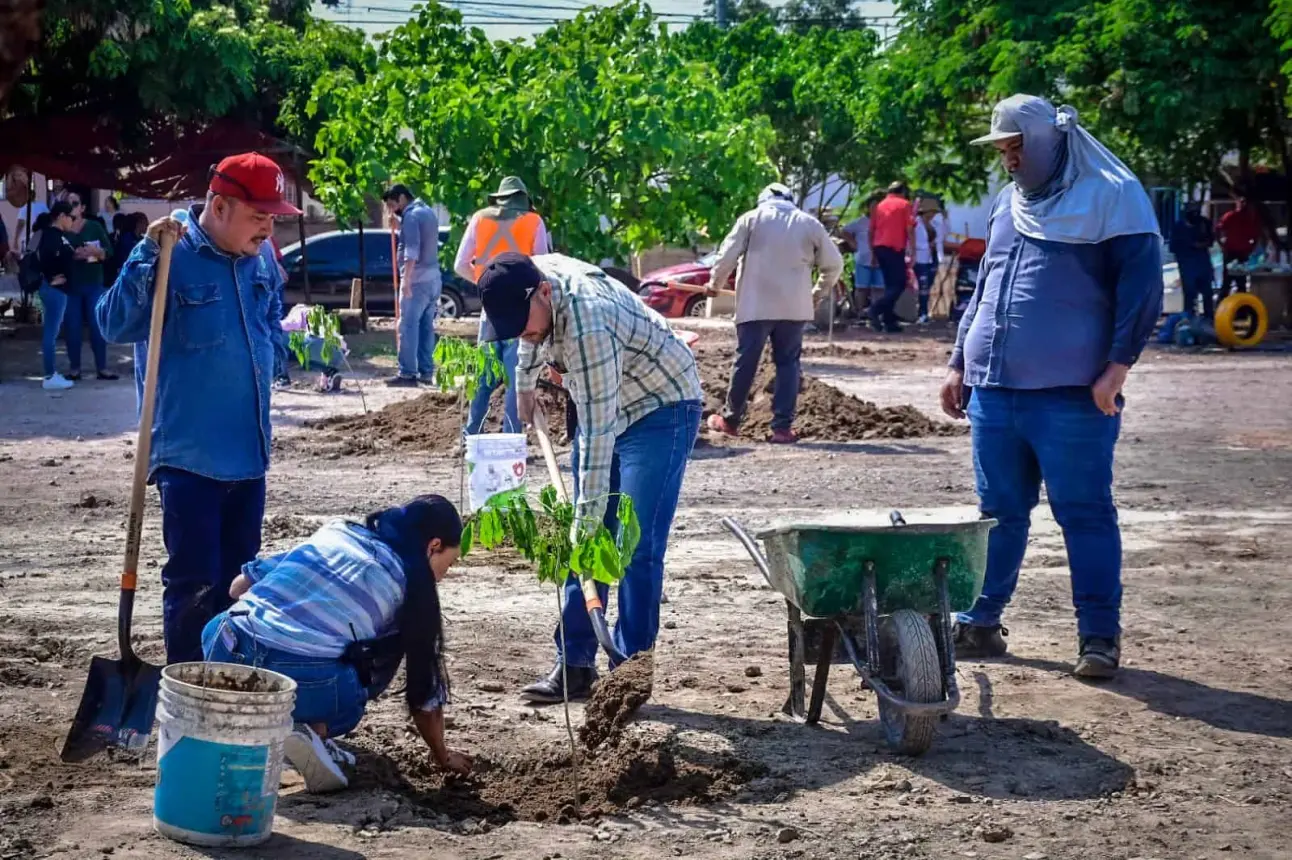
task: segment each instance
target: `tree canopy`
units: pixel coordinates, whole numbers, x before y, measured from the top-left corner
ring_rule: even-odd
[[[93,111],[117,123],[128,133],[145,127],[144,119],[162,118],[179,121],[233,117],[309,148],[324,116],[309,117],[305,110],[314,82],[328,72],[362,78],[373,57],[362,33],[310,17],[308,0],[50,0],[45,10],[42,40],[4,108],[6,118]]]
[[[678,51],[674,37],[639,4],[630,2],[584,13],[539,35],[532,44],[489,41],[481,31],[462,27],[460,13],[432,3],[381,43],[375,72],[360,86],[325,79],[316,93],[316,105],[329,113],[318,138],[319,158],[311,174],[325,204],[339,213],[358,213],[363,197],[388,181],[403,180],[428,199],[444,204],[459,222],[485,203],[486,195],[504,175],[519,175],[528,183],[534,202],[551,224],[558,247],[588,259],[615,258],[664,242],[687,244],[722,231],[775,173],[764,155],[771,134],[766,119],[742,113],[717,85],[713,68]]]

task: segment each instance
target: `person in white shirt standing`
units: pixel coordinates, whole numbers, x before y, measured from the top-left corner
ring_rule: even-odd
[[[946,236],[946,220],[938,200],[933,197],[922,197],[918,205],[918,213],[914,230],[915,253],[913,267],[918,287],[918,311],[920,323],[929,323],[929,300],[940,262]]]
[[[723,413],[710,415],[707,427],[717,433],[737,435],[765,346],[770,338],[776,371],[771,442],[785,444],[798,441],[792,429],[800,381],[800,355],[805,324],[814,318],[814,295],[830,295],[843,269],[843,261],[827,230],[817,219],[801,211],[793,201],[792,192],[783,184],[775,183],[762,190],[757,207],[741,216],[719,250],[718,260],[711,274],[710,287],[726,283],[733,269],[737,269],[736,298],[737,353]],[[818,274],[813,287],[813,268]]]
[[[476,284],[489,262],[501,254],[513,251],[530,257],[550,253],[550,244],[546,226],[540,215],[534,211],[526,186],[520,178],[511,176],[503,179],[496,193],[489,195],[490,206],[476,212],[469,222],[456,256],[454,271],[464,279]],[[492,343],[492,329],[482,308],[478,343],[488,344],[504,367],[507,385],[504,407],[503,431],[509,433],[523,432],[517,409],[515,383],[518,358],[518,342],[515,338]],[[465,432],[469,435],[481,434],[493,391],[502,380],[486,373],[480,380],[471,405]]]
[[[870,194],[864,202],[860,216],[842,227],[841,231],[852,239],[855,246],[854,259],[855,266],[854,279],[853,307],[859,310],[869,305],[873,296],[872,290],[882,290],[884,286],[882,272],[874,261],[870,238],[870,220],[874,207],[884,196],[882,191],[875,191]]]

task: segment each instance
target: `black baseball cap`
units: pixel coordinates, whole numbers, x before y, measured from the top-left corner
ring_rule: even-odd
[[[542,273],[529,257],[519,253],[507,252],[494,257],[485,268],[478,281],[486,322],[481,333],[481,339],[487,342],[515,339],[523,333],[528,325],[531,299],[544,277]]]

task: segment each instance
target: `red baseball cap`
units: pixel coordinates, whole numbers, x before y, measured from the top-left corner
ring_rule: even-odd
[[[230,156],[224,159],[212,170],[209,182],[209,190],[213,193],[242,201],[261,212],[269,214],[298,216],[303,213],[284,199],[285,183],[283,172],[273,160],[258,153],[252,152]]]

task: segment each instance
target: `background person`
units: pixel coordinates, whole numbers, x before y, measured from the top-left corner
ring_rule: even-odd
[[[877,206],[871,220],[871,242],[875,263],[881,270],[884,283],[884,293],[878,302],[873,303],[869,312],[871,327],[876,331],[898,334],[902,330],[895,312],[896,305],[907,285],[907,257],[913,253],[913,235],[914,213],[909,197],[909,190],[905,183],[898,181],[890,185],[886,196]]]
[[[882,291],[884,285],[882,272],[874,262],[874,256],[870,237],[871,221],[875,207],[884,197],[883,192],[875,191],[863,203],[862,214],[856,219],[843,227],[842,231],[851,237],[855,245],[854,260],[854,277],[853,308],[859,316],[862,308],[868,307],[875,295],[876,290]]]
[[[256,666],[287,675],[299,684],[292,717],[296,724],[283,749],[288,762],[304,777],[308,792],[335,791],[349,784],[344,768],[355,760],[332,740],[353,731],[368,705],[388,688],[402,660],[407,674],[405,697],[412,718],[438,766],[464,775],[471,770],[472,759],[445,746],[443,706],[448,703],[449,683],[444,661],[443,619],[437,587],[459,557],[462,523],[456,508],[440,495],[422,495],[405,505],[374,512],[361,523],[339,521],[323,526],[308,540],[287,553],[247,563],[228,591],[236,603],[210,621],[202,634],[206,660]]]
[[[1122,386],[1157,324],[1162,302],[1161,244],[1154,207],[1135,175],[1077,123],[1076,111],[1033,96],[1015,95],[996,105],[990,132],[973,143],[995,145],[1013,182],[998,195],[989,218],[987,248],[975,293],[961,321],[941,399],[945,413],[970,420],[974,463],[981,512],[999,521],[989,534],[986,577],[982,593],[970,611],[960,614],[954,632],[957,655],[969,659],[1001,656],[1007,651],[1001,617],[1015,589],[1028,541],[1031,511],[1038,504],[1042,481],[1067,549],[1079,639],[1076,677],[1111,678],[1119,668],[1122,546],[1112,489],[1114,452],[1121,425]]]
[[[400,276],[399,287],[398,375],[386,381],[391,386],[415,386],[420,382],[431,384],[434,380],[435,323],[442,286],[438,257],[439,227],[435,213],[423,200],[414,197],[406,186],[399,184],[390,187],[382,197],[391,216],[397,218],[400,226],[397,259]]]
[[[1214,269],[1211,258],[1211,246],[1215,242],[1211,221],[1202,215],[1200,203],[1190,202],[1185,207],[1180,217],[1173,226],[1169,245],[1178,265],[1184,302],[1184,310],[1191,318],[1197,314],[1199,300],[1201,300],[1203,317],[1210,320],[1213,316]]]
[[[795,206],[791,190],[777,182],[762,190],[757,207],[741,216],[720,247],[709,285],[725,284],[736,268],[736,316],[737,348],[723,413],[709,416],[708,429],[727,435],[737,435],[766,343],[770,340],[776,369],[771,440],[775,443],[792,443],[797,441],[792,429],[800,381],[800,359],[804,327],[814,316],[814,294],[833,301],[833,291],[843,267],[843,260],[824,225]],[[817,270],[814,287],[813,270]]]
[[[74,225],[71,205],[63,202],[55,204],[52,210],[41,215],[34,226],[32,237],[42,278],[39,294],[42,312],[42,355],[44,378],[41,387],[48,391],[59,391],[71,388],[75,384],[56,370],[55,356],[57,338],[65,318],[76,251],[67,237]]]
[[[81,380],[82,341],[87,326],[98,378],[102,380],[115,380],[120,377],[108,369],[107,344],[95,314],[95,307],[105,291],[105,263],[112,255],[112,241],[101,221],[86,217],[85,189],[69,188],[64,200],[72,209],[74,223],[67,237],[74,250],[64,323],[66,327],[66,343],[70,368],[67,378],[73,381]]]
[[[937,198],[924,197],[919,200],[917,220],[913,230],[914,253],[913,268],[918,288],[918,322],[929,323],[929,301],[940,263],[946,234],[946,221]]]
[[[500,253],[514,252],[529,256],[549,253],[548,231],[540,215],[534,211],[526,187],[520,178],[504,177],[496,193],[489,195],[490,206],[475,213],[469,222],[456,256],[454,267],[459,277],[477,284],[486,265]],[[523,431],[517,412],[515,386],[518,341],[513,339],[488,345],[504,368],[507,389],[505,394],[503,432],[518,433]],[[481,433],[493,392],[501,380],[487,374],[481,378],[471,406],[465,432],[469,435]],[[482,310],[478,340],[482,344],[489,343],[487,316]]]
[[[1246,264],[1261,241],[1264,231],[1258,214],[1243,194],[1235,198],[1235,207],[1220,218],[1217,226],[1223,257],[1223,277],[1221,297],[1246,290],[1247,278],[1245,274],[1229,272],[1230,263]]]
[[[265,155],[246,153],[226,158],[212,171],[205,203],[192,206],[184,223],[172,216],[157,220],[126,262],[119,278],[98,304],[97,313],[107,337],[114,342],[135,344],[136,385],[141,394],[148,348],[161,348],[149,478],[158,485],[168,560],[162,570],[164,629],[168,663],[202,660],[202,626],[230,605],[229,586],[244,564],[259,552],[271,442],[270,399],[274,353],[281,338],[281,274],[261,253],[277,215],[302,214],[283,198],[284,178],[278,166]],[[171,263],[166,324],[159,345],[147,342],[162,232],[178,236]]]

